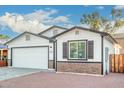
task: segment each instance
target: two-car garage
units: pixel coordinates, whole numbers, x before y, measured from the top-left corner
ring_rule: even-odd
[[[40,46],[38,47],[24,47],[12,48],[12,56],[11,54],[12,58],[12,66],[14,67],[27,68],[42,69],[48,69],[48,47],[44,47]]]
[[[7,42],[6,44],[8,47],[8,59],[10,59],[10,62],[8,62],[12,67],[25,68],[42,69],[48,69],[49,59],[49,46],[53,43],[50,43],[50,39],[46,37],[40,35],[40,36],[36,34],[28,32],[25,32],[21,34],[17,37]],[[27,38],[28,35],[28,40]]]

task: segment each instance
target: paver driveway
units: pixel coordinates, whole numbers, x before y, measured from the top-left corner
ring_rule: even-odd
[[[30,87],[37,88],[80,88],[84,87],[89,88],[94,88],[98,87],[107,88],[111,87],[112,88],[116,87],[119,88],[124,88],[124,74],[112,73],[108,75],[103,77],[99,76],[80,75],[71,74],[57,73],[40,72],[39,73],[35,73],[30,75],[25,76],[11,79],[9,80],[1,81],[0,83],[0,87],[6,87],[4,88],[10,87],[17,88],[15,87],[22,88],[32,88]]]
[[[18,68],[6,67],[2,67],[4,68],[0,68],[0,81],[3,80],[4,80],[16,77],[27,75],[38,72],[42,71],[38,69],[32,69],[22,68]]]

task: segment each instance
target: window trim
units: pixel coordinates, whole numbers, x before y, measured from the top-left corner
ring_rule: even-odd
[[[88,50],[87,52],[87,41],[89,40],[84,39],[86,40],[70,40],[68,41],[68,60],[87,60],[88,59],[87,56],[88,58],[87,54]],[[85,44],[86,48],[85,46],[86,54],[85,52],[86,57],[84,58],[70,58],[70,44],[69,43],[72,42],[79,42],[77,41],[81,41],[85,42]]]

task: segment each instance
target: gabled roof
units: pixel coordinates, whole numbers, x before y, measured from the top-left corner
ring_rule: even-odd
[[[27,33],[35,36],[49,40],[51,40],[51,39],[45,36],[36,34],[35,33],[27,32],[28,31],[24,32],[16,37],[6,42],[5,44],[6,46],[6,44],[11,42],[19,37],[20,37],[25,34]]]
[[[39,33],[40,34],[42,34],[53,28],[58,28],[67,30],[68,29],[60,26],[53,25],[55,26],[52,26],[45,30]]]
[[[79,29],[86,30],[92,32],[97,33],[103,36],[108,36],[116,43],[118,42],[109,34],[108,33],[95,30],[87,28],[76,26],[73,27],[59,34],[52,37],[53,38],[55,38],[64,34],[74,29]]]

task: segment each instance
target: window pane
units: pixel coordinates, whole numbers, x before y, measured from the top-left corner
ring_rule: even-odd
[[[86,52],[85,48],[86,48],[85,44],[87,43],[83,42],[79,42],[78,45],[78,58],[86,58]]]
[[[78,51],[77,47],[78,47],[77,43],[70,43],[70,58],[78,58]]]

